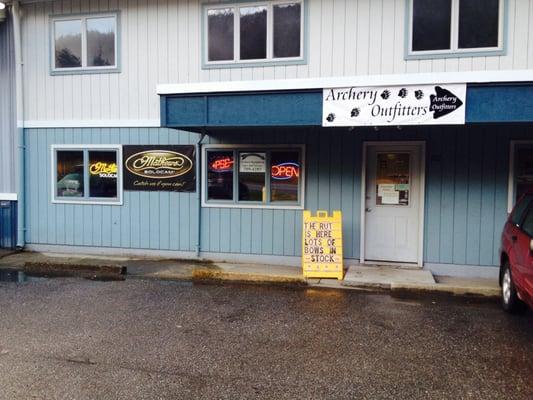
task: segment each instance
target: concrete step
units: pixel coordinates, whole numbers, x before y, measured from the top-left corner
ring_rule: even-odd
[[[342,284],[345,286],[368,288],[373,287],[383,289],[391,289],[392,286],[400,284],[403,285],[411,284],[420,285],[436,285],[435,280],[431,272],[420,269],[411,269],[387,266],[378,266],[355,265],[349,267]]]

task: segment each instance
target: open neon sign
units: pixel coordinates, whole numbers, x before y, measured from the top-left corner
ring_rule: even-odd
[[[282,164],[273,165],[271,168],[271,175],[273,179],[282,180],[286,180],[294,178],[299,178],[300,172],[299,165],[291,162],[281,163]]]
[[[233,167],[234,161],[232,157],[225,157],[223,158],[219,158],[213,161],[210,166],[212,171],[217,172],[225,172],[232,171]]]

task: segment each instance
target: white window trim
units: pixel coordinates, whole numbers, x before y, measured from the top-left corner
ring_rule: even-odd
[[[75,204],[98,205],[123,205],[123,182],[122,151],[122,145],[106,144],[90,144],[86,145],[82,144],[59,144],[55,145],[51,145],[51,174],[51,202],[55,204]],[[81,151],[88,150],[108,150],[117,152],[117,198],[111,198],[107,200],[103,198],[95,198],[87,197],[83,199],[76,199],[64,198],[56,196],[57,170],[57,164],[56,157],[57,151],[61,151],[64,150],[77,150]],[[88,186],[85,190],[89,190]]]
[[[117,71],[119,67],[119,17],[118,12],[104,12],[106,13],[79,14],[55,16],[50,16],[50,70],[52,74],[72,73],[92,71],[97,72],[102,72]],[[110,66],[87,66],[87,19],[107,18],[111,16],[114,20],[114,28],[115,32],[114,39],[115,64]],[[81,20],[81,52],[82,58],[80,67],[61,68],[57,68],[55,62],[55,22],[60,21],[76,21]]]
[[[507,212],[510,213],[515,205],[515,156],[517,147],[521,145],[533,145],[533,140],[510,140],[509,157],[509,163],[508,186],[508,197]]]
[[[450,40],[451,48],[442,50],[436,50],[416,51],[412,49],[413,23],[413,0],[408,0],[408,5],[407,34],[406,43],[407,49],[406,58],[422,58],[425,56],[431,57],[436,56],[473,56],[477,55],[481,56],[493,53],[504,53],[505,41],[504,32],[506,15],[505,10],[505,6],[506,0],[499,0],[499,17],[498,46],[494,47],[472,48],[462,49],[458,47],[459,33],[459,2],[462,0],[452,0]]]
[[[304,0],[284,0],[282,1],[274,1],[252,2],[235,3],[205,4],[202,13],[204,30],[202,39],[204,52],[204,64],[208,66],[217,66],[265,63],[278,63],[300,61],[304,61],[305,29],[305,7]],[[276,5],[293,4],[294,3],[300,3],[300,56],[296,57],[291,57],[273,58],[273,7]],[[251,7],[257,7],[264,6],[267,8],[267,57],[263,59],[240,60],[240,8]],[[234,60],[209,61],[208,11],[215,9],[225,9],[228,8],[233,9],[234,27]]]
[[[303,210],[305,206],[305,191],[306,175],[305,152],[306,148],[304,144],[269,145],[257,144],[240,144],[236,145],[228,144],[207,144],[202,146],[201,177],[202,187],[201,185],[202,208],[226,208],[249,209],[268,209],[291,210]],[[244,149],[253,151],[256,150],[288,150],[295,149],[300,152],[301,160],[299,192],[299,202],[293,205],[286,203],[277,205],[271,202],[263,204],[255,203],[248,204],[245,202],[239,202],[235,199],[230,201],[220,200],[207,200],[207,152],[215,150],[234,150],[238,151]],[[238,176],[234,176],[234,180],[238,180]]]

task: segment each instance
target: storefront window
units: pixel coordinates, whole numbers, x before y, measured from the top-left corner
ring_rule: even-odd
[[[233,180],[234,158],[233,151],[214,151],[208,153],[207,160],[208,170],[207,179],[207,198],[210,200],[233,200]]]
[[[59,197],[83,197],[84,193],[84,183],[83,172],[84,156],[82,151],[57,151],[57,172],[56,195]]]
[[[410,153],[378,153],[377,158],[376,205],[384,205],[409,206],[410,179]]]
[[[121,182],[119,165],[121,160],[120,146],[113,146],[103,149],[79,148],[71,148],[75,146],[52,146],[52,154],[56,167],[53,193],[55,202],[71,202],[75,203],[92,202],[100,202],[104,204],[119,204],[121,200]]]
[[[270,185],[271,191],[271,202],[294,202],[298,201],[298,196],[300,177],[300,164],[299,153],[296,151],[273,151],[271,154],[271,181]]]
[[[267,146],[256,148],[252,148],[236,145],[237,149],[228,150],[224,149],[217,149],[210,145],[206,149],[204,167],[207,184],[204,196],[204,206],[215,205],[242,207],[300,207],[302,202],[303,184],[302,165],[303,155],[302,148],[298,146],[272,150]]]

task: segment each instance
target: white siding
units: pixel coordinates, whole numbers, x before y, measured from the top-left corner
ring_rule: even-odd
[[[66,0],[25,5],[23,29],[25,68],[25,103],[26,121],[130,120],[136,126],[141,119],[145,123],[157,123],[159,116],[159,99],[156,93],[156,84],[213,81],[303,78],[325,76],[345,76],[375,74],[525,69],[533,68],[533,0],[508,0],[507,31],[507,54],[502,56],[454,58],[404,61],[405,14],[406,0],[308,0],[309,13],[308,60],[307,65],[201,69],[201,0]],[[51,76],[49,72],[49,15],[110,10],[121,10],[120,48],[121,52],[121,73]]]
[[[16,176],[15,172],[16,158],[16,123],[15,100],[15,64],[13,42],[12,24],[10,19],[0,24],[0,193],[14,193],[16,190]]]

